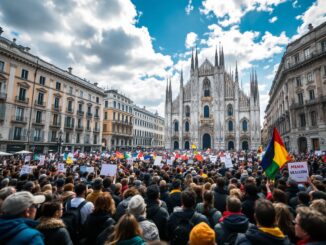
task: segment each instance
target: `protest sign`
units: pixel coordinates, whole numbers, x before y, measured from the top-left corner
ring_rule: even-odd
[[[109,176],[115,176],[117,171],[117,165],[111,164],[102,164],[102,166],[101,170],[100,175]]]
[[[39,158],[39,164],[37,165],[44,165],[45,159],[45,155],[40,155]]]
[[[160,164],[161,166],[162,156],[156,156],[156,158],[154,162],[154,165],[160,166]]]
[[[210,155],[209,157],[211,162],[214,163],[217,161],[217,156]]]
[[[189,159],[187,163],[189,164],[193,164],[194,163],[193,159]]]
[[[83,173],[87,171],[87,167],[85,166],[80,166],[80,172]]]
[[[226,159],[226,157],[222,156],[224,157],[220,157],[220,161],[223,163],[225,163]]]
[[[133,158],[128,158],[128,161],[127,161],[129,165],[133,165]]]
[[[86,172],[90,173],[94,173],[94,167],[86,167]]]
[[[308,169],[307,167],[307,163],[305,162],[291,162],[293,163],[288,163],[288,167],[289,173],[290,178],[296,181],[297,182],[306,182],[309,175]]]
[[[24,162],[27,163],[25,162],[30,162],[31,158],[31,156],[30,155],[26,155],[25,158]]]
[[[58,163],[58,172],[65,173],[66,171],[64,163]]]
[[[171,159],[167,159],[166,162],[168,165],[172,165],[173,163]]]
[[[228,168],[232,168],[233,166],[232,159],[227,157],[225,159],[225,167]]]
[[[23,165],[20,172],[20,176],[24,174],[27,174],[32,173],[33,170],[31,166],[27,165]]]
[[[244,161],[244,157],[239,157],[239,161]]]

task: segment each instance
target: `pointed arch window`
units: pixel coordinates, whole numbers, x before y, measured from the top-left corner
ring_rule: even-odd
[[[203,87],[204,93],[204,97],[209,97],[210,95],[210,82],[207,78],[204,80]]]
[[[190,108],[187,104],[187,106],[185,106],[185,115],[186,117],[190,117]]]
[[[178,121],[175,121],[174,126],[174,131],[177,132],[179,131],[179,125]]]
[[[209,106],[207,105],[205,106],[204,107],[204,118],[209,118]]]
[[[228,123],[228,129],[229,131],[233,131],[233,123],[234,122],[230,121]]]
[[[189,122],[187,120],[185,123],[185,132],[189,132]]]
[[[233,107],[230,103],[227,107],[227,115],[229,116],[233,116]]]
[[[247,120],[243,120],[242,125],[242,130],[245,132],[247,132],[248,128],[248,124]]]

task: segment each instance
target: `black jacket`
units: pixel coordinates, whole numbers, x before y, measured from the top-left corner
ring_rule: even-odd
[[[44,236],[44,241],[46,245],[73,245],[69,233],[61,219],[51,218],[41,218],[40,220],[40,224],[36,227]]]
[[[152,220],[155,224],[157,227],[159,231],[159,236],[161,240],[165,240],[166,241],[168,240],[167,235],[166,227],[169,216],[169,214],[167,210],[161,206],[159,204],[157,201],[148,200],[147,203],[147,210],[146,208],[147,215],[147,219]]]
[[[172,194],[170,193],[169,197],[167,201],[168,212],[171,214],[172,213],[174,208],[178,206],[180,207],[181,205],[181,191],[177,191],[176,193],[173,189]]]
[[[222,188],[216,187],[214,190],[214,207],[219,211],[222,213],[226,210],[226,200],[228,196],[228,194],[226,190]]]
[[[239,234],[235,243],[235,245],[290,245],[291,243],[286,235],[284,238],[280,238],[264,232],[258,229],[257,226],[251,226],[245,234]]]
[[[195,212],[195,210],[191,209],[185,209],[179,208],[174,212],[172,213],[168,220],[167,225],[167,234],[170,241],[173,237],[173,232],[176,228],[182,219],[186,219],[190,220],[193,216]],[[196,212],[198,217],[194,221],[193,219],[194,225],[196,225],[201,222],[205,222],[205,223],[209,224],[209,222],[205,216],[201,214]]]
[[[246,215],[249,219],[249,222],[255,224],[254,213],[255,201],[259,198],[258,195],[253,197],[251,196],[246,197],[242,204],[242,213]]]
[[[122,217],[124,215],[128,207],[129,202],[132,197],[131,196],[126,199],[122,200],[117,207],[115,216],[115,220],[118,222],[121,216]]]
[[[86,221],[84,225],[87,239],[86,240],[86,244],[94,244],[98,236],[102,231],[108,227],[113,226],[115,225],[115,221],[113,219],[109,214],[101,213],[96,214],[92,213],[87,217]]]

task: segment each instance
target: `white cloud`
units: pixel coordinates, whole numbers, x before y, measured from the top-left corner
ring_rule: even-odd
[[[303,14],[296,17],[296,19],[300,19],[303,23],[299,26],[297,30],[297,34],[292,37],[292,41],[298,38],[304,34],[308,32],[308,25],[311,24],[315,27],[326,21],[326,0],[318,0],[312,4]]]
[[[198,37],[196,33],[192,32],[191,32],[189,33],[188,33],[186,37],[185,44],[186,48],[189,48],[194,47],[195,44],[197,40],[197,36]]]
[[[271,65],[267,65],[262,68],[265,69],[265,70],[269,68],[270,66]]]
[[[208,0],[204,0],[202,3],[202,8],[200,9],[201,13],[205,15],[210,15],[208,14],[213,13],[218,19],[218,23],[224,27],[240,23],[241,18],[247,13],[254,10],[259,11],[263,11],[272,12],[274,7],[286,1],[287,0],[230,0],[226,1]]]
[[[192,0],[188,0],[188,3],[186,7],[185,6],[185,11],[188,16],[192,11],[193,11],[194,7],[192,4]]]
[[[270,23],[273,23],[277,21],[278,19],[279,18],[275,16],[270,19],[269,20]]]
[[[294,8],[300,8],[301,6],[300,4],[299,6],[298,0],[294,0],[296,1],[293,1],[292,6]]]

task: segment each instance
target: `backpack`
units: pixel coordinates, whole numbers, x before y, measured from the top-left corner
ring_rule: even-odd
[[[217,209],[214,208],[212,209],[208,212],[208,215],[205,215],[207,218],[209,222],[211,228],[214,228],[215,224],[214,220],[214,216],[217,210]]]
[[[65,213],[63,214],[62,219],[67,229],[74,244],[78,244],[81,237],[82,224],[81,223],[81,214],[80,209],[81,211],[82,207],[88,202],[85,200],[76,207],[71,207],[71,201],[70,199],[67,203],[67,209]]]
[[[197,212],[194,212],[193,216],[190,219],[190,220],[186,218],[182,218],[178,223],[175,229],[174,228],[173,236],[171,240],[171,245],[187,245],[189,240],[189,236],[192,229],[196,224],[196,220],[198,217],[199,216]]]
[[[229,245],[234,245],[236,241],[238,234],[237,232],[230,232],[226,230],[225,231],[224,225],[222,222],[221,226],[224,233],[222,238],[221,241],[222,239],[222,244]]]

